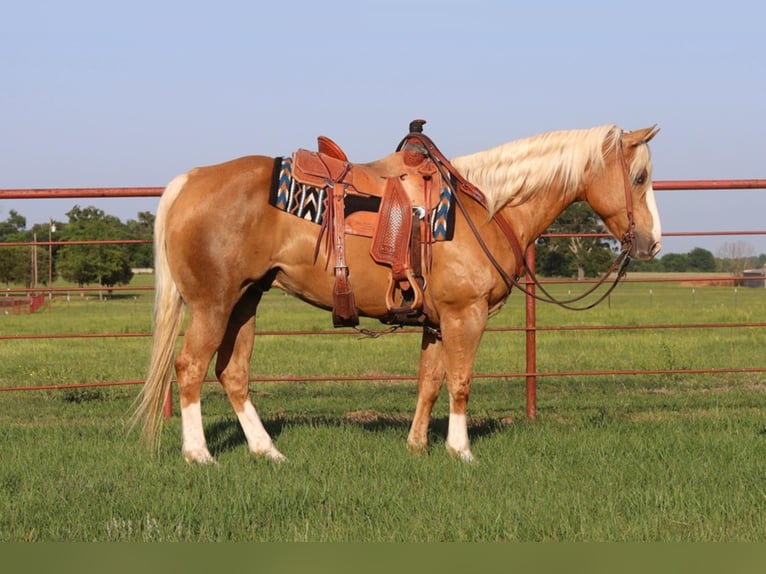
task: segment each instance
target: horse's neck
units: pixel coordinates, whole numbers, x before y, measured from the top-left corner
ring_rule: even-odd
[[[512,155],[498,159],[494,157],[494,149],[488,152],[455,158],[452,162],[455,168],[467,179],[485,194],[490,211],[501,213],[510,224],[524,249],[533,241],[580,195],[585,182],[572,177],[568,170],[558,170],[554,167],[540,168],[539,164],[546,165],[550,164],[531,153],[518,161],[524,165],[514,164]],[[487,164],[493,165],[490,159],[495,159],[500,165],[510,163],[519,169],[492,168],[488,169]],[[545,177],[548,169],[553,169],[552,177]],[[547,170],[541,173],[541,169]]]
[[[566,190],[557,182],[530,195],[527,200],[520,204],[515,204],[511,201],[498,211],[507,220],[517,236],[523,250],[546,230],[565,209],[577,199],[577,193],[573,190]]]
[[[566,208],[576,200],[576,194],[571,190],[566,190],[555,184],[539,191],[533,195],[525,202],[515,207],[512,202],[501,210],[510,220],[514,226],[519,228],[519,234],[526,238],[524,247],[541,235],[556,219]]]

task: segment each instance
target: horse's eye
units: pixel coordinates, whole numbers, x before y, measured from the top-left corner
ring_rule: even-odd
[[[643,185],[647,180],[647,175],[646,171],[643,171],[642,173],[635,178],[634,183],[636,185]]]

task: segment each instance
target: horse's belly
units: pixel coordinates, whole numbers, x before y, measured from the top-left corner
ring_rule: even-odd
[[[317,307],[329,310],[333,308],[333,290],[335,282],[334,268],[330,266],[327,270],[319,262],[312,266],[287,266],[281,267],[272,285]],[[370,273],[370,267],[376,265],[371,262],[363,268],[349,264],[349,281],[354,294],[355,303],[360,315],[375,318],[381,318],[388,314],[385,302],[385,296],[390,274],[384,270],[382,274],[374,271]]]

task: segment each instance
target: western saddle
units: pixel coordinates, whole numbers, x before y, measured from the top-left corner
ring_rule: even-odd
[[[410,123],[410,134],[404,138],[397,151],[377,161],[364,164],[351,163],[344,152],[335,142],[324,136],[318,137],[318,152],[300,149],[293,154],[293,177],[297,182],[327,190],[327,207],[315,251],[315,260],[324,236],[326,252],[334,254],[333,324],[337,327],[358,325],[359,321],[349,274],[345,250],[345,235],[349,234],[373,238],[369,256],[376,262],[391,267],[391,276],[386,295],[386,305],[390,314],[384,322],[395,324],[423,325],[428,317],[424,295],[423,260],[429,268],[433,240],[431,214],[438,201],[443,184],[442,175],[430,155],[414,135],[422,133],[423,120],[416,120]],[[357,211],[345,216],[345,201],[352,196],[380,198],[379,212]]]

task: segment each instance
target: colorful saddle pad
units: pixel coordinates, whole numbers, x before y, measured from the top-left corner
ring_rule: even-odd
[[[292,174],[292,157],[277,157],[275,161],[269,203],[275,207],[302,219],[321,225],[326,211],[328,193],[326,188],[312,186],[296,181]],[[445,185],[440,192],[438,201],[430,216],[433,237],[434,241],[452,240],[454,231],[454,203],[452,199],[452,190]],[[381,197],[350,194],[345,197],[345,215],[348,216],[359,211],[377,213],[380,207]]]

